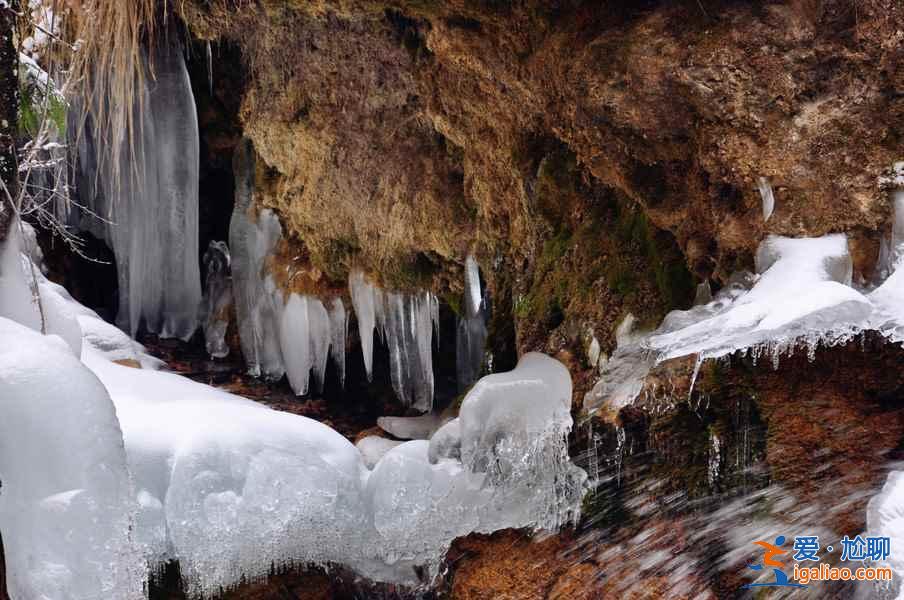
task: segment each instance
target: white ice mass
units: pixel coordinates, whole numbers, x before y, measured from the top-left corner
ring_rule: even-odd
[[[32,296],[6,292],[27,287],[27,258],[20,254],[17,260],[4,260],[0,325],[0,387],[5,416],[0,423],[0,526],[6,543],[9,580],[16,597],[59,599],[81,597],[140,598],[148,566],[168,558],[178,559],[192,593],[209,593],[247,578],[265,577],[273,564],[342,564],[374,580],[425,586],[433,580],[454,537],[512,527],[553,528],[578,518],[586,474],[569,462],[565,437],[570,427],[571,380],[561,363],[540,354],[525,355],[515,370],[483,379],[464,400],[455,427],[443,427],[434,439],[393,444],[361,451],[331,428],[307,418],[281,412],[161,370],[139,345],[54,287],[57,301],[45,305],[52,315],[64,307],[83,331],[80,362],[70,342],[23,327],[15,318],[33,319]],[[111,361],[128,357],[150,368],[138,369]],[[3,249],[6,255],[19,253],[13,235]]]
[[[876,331],[894,344],[904,341],[904,234],[896,236],[895,231],[904,231],[904,202],[898,203],[901,190],[892,193],[895,204],[895,219],[888,255],[893,265],[876,288],[856,287],[852,281],[852,263],[845,234],[832,234],[817,238],[789,238],[769,235],[760,245],[756,257],[756,274],[739,273],[709,302],[684,311],[671,311],[655,331],[622,340],[602,372],[601,379],[585,398],[584,408],[593,412],[604,404],[616,409],[633,401],[641,391],[644,375],[658,362],[695,354],[699,365],[703,360],[725,356],[738,351],[750,351],[755,357],[764,353],[776,362],[782,353],[803,345],[812,353],[819,344],[830,346],[845,342],[865,331]]]
[[[90,115],[83,130],[72,133],[79,140],[78,147],[80,196],[87,207],[78,226],[107,241],[116,256],[120,302],[117,323],[134,336],[142,323],[150,331],[165,337],[189,338],[197,328],[201,289],[198,255],[198,190],[199,144],[195,105],[180,43],[174,40],[171,44],[158,44],[148,66],[143,88],[138,91],[133,112],[140,116],[134,141],[126,136],[107,143],[94,139]],[[120,164],[113,165],[113,144],[120,145]]]

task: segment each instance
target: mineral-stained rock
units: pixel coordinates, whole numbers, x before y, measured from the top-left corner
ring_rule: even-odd
[[[241,97],[240,122],[260,157],[258,204],[278,210],[293,248],[288,254],[303,272],[322,272],[324,289],[344,280],[351,265],[362,267],[391,287],[431,287],[444,298],[461,294],[461,267],[468,252],[476,254],[494,297],[510,298],[520,350],[577,348],[589,324],[605,353],[612,352],[614,324],[629,310],[648,322],[689,301],[693,290],[687,272],[723,282],[734,269],[750,265],[752,252],[766,233],[794,236],[848,232],[858,274],[869,275],[878,250],[878,231],[888,223],[889,203],[876,178],[900,155],[904,48],[904,6],[894,0],[746,3],[712,0],[708,2],[505,3],[348,0],[239,2],[218,0],[178,3],[181,14],[195,35],[239,48],[247,77],[230,95]],[[767,177],[774,191],[775,213],[764,223],[758,178]]]

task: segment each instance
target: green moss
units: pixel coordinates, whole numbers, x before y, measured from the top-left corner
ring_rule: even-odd
[[[21,134],[32,138],[37,135],[45,109],[45,96],[35,86],[23,85],[20,90],[20,103],[19,126]],[[46,99],[47,104],[46,109],[48,118],[58,132],[64,132],[66,128],[66,122],[68,107],[64,99],[58,97],[55,93],[51,93]]]

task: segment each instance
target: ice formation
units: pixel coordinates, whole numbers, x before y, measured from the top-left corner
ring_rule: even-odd
[[[0,466],[5,482],[0,500],[0,528],[4,533],[11,586],[18,597],[139,597],[148,563],[177,558],[192,593],[210,594],[243,579],[267,576],[273,565],[293,563],[343,564],[374,580],[411,585],[430,585],[453,538],[475,531],[490,532],[504,528],[553,528],[578,517],[586,474],[568,461],[566,438],[570,426],[571,380],[563,365],[545,355],[527,354],[514,371],[483,379],[463,401],[461,415],[431,438],[361,451],[327,425],[276,410],[170,373],[115,364],[126,357],[153,368],[139,347],[59,289],[50,288],[59,302],[47,304],[51,313],[65,304],[84,333],[81,358],[60,337],[33,332],[5,317],[0,317],[0,396],[4,401],[4,418],[0,423]],[[4,271],[2,287],[8,314],[30,319],[31,296],[8,294],[12,274],[22,283],[21,259]],[[3,251],[8,254],[18,240],[12,238]]]
[[[57,336],[43,336],[9,319],[0,317],[0,394],[3,409],[0,421],[0,471],[3,487],[0,496],[0,529],[3,533],[9,591],[12,598],[144,598],[142,585],[146,575],[145,565],[128,540],[134,503],[120,429],[113,403],[104,387]]]
[[[203,258],[206,272],[205,287],[202,311],[202,323],[205,339],[206,350],[211,357],[222,358],[228,355],[229,349],[225,339],[229,322],[230,311],[233,303],[230,273],[230,255],[229,250],[225,242],[212,240]]]
[[[759,177],[758,182],[758,190],[761,197],[762,205],[763,222],[768,221],[774,210],[774,205],[775,203],[773,189],[767,178],[763,177]]]
[[[329,312],[330,342],[330,355],[337,369],[340,385],[344,389],[345,379],[346,351],[346,340],[348,333],[348,319],[344,304],[341,298],[337,297],[332,300]]]
[[[330,318],[322,302],[315,298],[292,293],[282,310],[280,321],[280,343],[289,381],[296,394],[301,395],[308,393],[309,381],[312,371],[316,389],[322,391],[331,339]]]
[[[403,404],[425,412],[431,411],[433,404],[434,380],[432,361],[434,337],[438,337],[438,325],[439,307],[437,298],[430,292],[405,293],[385,291],[368,281],[362,272],[353,269],[349,278],[349,289],[358,324],[367,375],[372,377],[373,351],[373,335],[375,330],[380,332],[388,347],[389,352],[391,381],[396,395]]]
[[[633,401],[641,391],[645,375],[657,362],[696,354],[698,367],[703,360],[721,357],[739,351],[769,354],[775,362],[781,353],[805,344],[812,353],[818,344],[831,345],[845,342],[865,331],[875,331],[894,343],[904,342],[904,193],[904,177],[893,180],[892,196],[895,206],[895,218],[892,236],[886,247],[887,277],[873,289],[855,287],[852,282],[852,263],[845,234],[832,234],[817,238],[790,238],[769,236],[759,246],[756,257],[757,274],[739,273],[709,302],[697,305],[686,311],[673,311],[667,315],[658,329],[618,346],[596,386],[585,398],[585,410],[596,410],[604,404],[617,409]]]
[[[250,140],[243,140],[235,150],[233,168],[235,175],[235,204],[230,223],[229,235],[232,263],[233,291],[242,352],[251,375],[279,379],[285,372],[279,343],[280,307],[276,304],[282,299],[274,293],[275,286],[265,273],[265,262],[282,236],[282,230],[277,215],[268,209],[261,210],[256,219],[251,214],[254,195],[254,153]]]
[[[199,148],[197,120],[194,101],[180,43],[175,36],[169,36],[170,43],[156,45],[143,89],[138,91],[133,109],[136,120],[136,140],[124,138],[101,144],[94,137],[89,117],[78,139],[81,196],[87,207],[81,225],[107,241],[114,251],[118,270],[120,305],[116,322],[133,336],[142,324],[149,330],[165,337],[189,338],[197,328],[201,289],[198,255],[198,186]],[[120,145],[120,164],[113,165],[113,144]]]
[[[466,258],[465,273],[465,297],[463,301],[463,314],[458,317],[456,347],[456,365],[458,389],[462,393],[479,378],[484,356],[484,350],[487,336],[485,306],[480,284],[479,269],[476,261],[471,255]]]

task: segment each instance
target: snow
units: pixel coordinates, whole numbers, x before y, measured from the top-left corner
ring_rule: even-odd
[[[161,370],[143,348],[48,282],[44,282],[84,332],[81,359],[59,335],[44,335],[0,316],[0,395],[5,407],[0,427],[0,471],[4,483],[0,503],[0,525],[7,545],[8,573],[15,598],[135,598],[142,595],[148,567],[170,559],[178,560],[190,593],[209,595],[241,581],[265,577],[274,566],[303,563],[346,566],[373,580],[412,586],[431,585],[454,538],[475,531],[488,533],[503,528],[552,529],[578,518],[586,474],[568,461],[571,382],[565,366],[538,353],[525,356],[514,371],[480,380],[464,400],[459,418],[445,423],[437,416],[381,422],[390,430],[436,437],[406,443],[367,437],[356,446],[324,424],[265,406]],[[27,257],[18,253],[17,240],[13,235],[3,249],[5,267],[1,289],[10,314],[33,318],[21,267]],[[411,294],[406,308],[413,316],[402,325],[412,337],[416,324],[432,334],[430,298]],[[286,302],[288,312],[306,304],[308,322],[339,323],[344,336],[345,320],[330,317],[320,301],[295,295]],[[325,357],[333,331],[315,333],[320,349],[298,343],[304,336],[294,336],[289,346]],[[111,361],[136,360],[149,368],[138,369]],[[390,332],[396,318],[389,309],[383,322]],[[267,295],[273,295],[272,282],[264,281]],[[315,378],[323,373],[310,359]]]
[[[479,377],[483,363],[487,334],[485,308],[481,290],[478,265],[472,256],[468,256],[466,260],[465,273],[465,297],[463,302],[464,314],[458,316],[456,347],[456,369],[458,389],[461,393],[469,388]]]
[[[72,354],[71,349],[56,336],[44,336],[9,319],[0,317],[0,396],[3,406],[3,417],[0,421],[0,475],[3,485],[0,497],[0,529],[3,533],[9,590],[13,598],[57,599],[72,598],[141,598],[145,568],[140,556],[132,549],[128,534],[134,505],[120,429],[111,398],[95,376]]]
[[[367,437],[356,447],[330,428],[304,417],[273,411],[263,406],[168,373],[132,369],[111,363],[91,350],[86,359],[115,401],[140,504],[137,535],[147,557],[177,559],[194,592],[207,593],[245,577],[259,577],[269,572],[271,563],[304,562],[344,564],[375,580],[420,585],[414,566],[426,566],[432,580],[453,538],[474,531],[488,532],[507,527],[555,528],[577,516],[585,475],[568,461],[566,439],[572,421],[564,402],[572,384],[563,365],[543,355],[528,355],[514,372],[497,377],[464,403],[460,420],[467,439],[480,440],[468,457],[482,469],[472,469],[470,463],[443,456],[431,463],[428,450],[434,441],[396,442]],[[485,468],[504,458],[505,470]],[[528,454],[517,458],[519,448]]]
[[[754,354],[768,353],[775,362],[782,353],[803,344],[812,352],[818,344],[831,345],[842,343],[865,331],[876,331],[892,342],[904,342],[904,259],[898,259],[887,278],[873,290],[854,287],[852,280],[852,263],[845,234],[831,234],[817,238],[789,238],[769,235],[760,245],[756,257],[757,274],[739,273],[708,303],[697,305],[686,311],[671,311],[655,331],[632,339],[627,344],[621,340],[593,390],[584,398],[585,409],[593,411],[604,405],[616,410],[634,401],[642,389],[644,377],[658,362],[696,354],[698,367],[703,360],[725,356],[738,351],[748,351]],[[900,242],[890,246],[889,254],[904,254],[903,234]],[[896,211],[896,228],[904,212]]]
[[[229,322],[230,309],[233,302],[230,275],[230,263],[231,259],[228,247],[225,242],[212,240],[203,258],[206,274],[205,287],[201,311],[206,350],[211,357],[222,358],[228,355],[229,349],[225,339]]]

